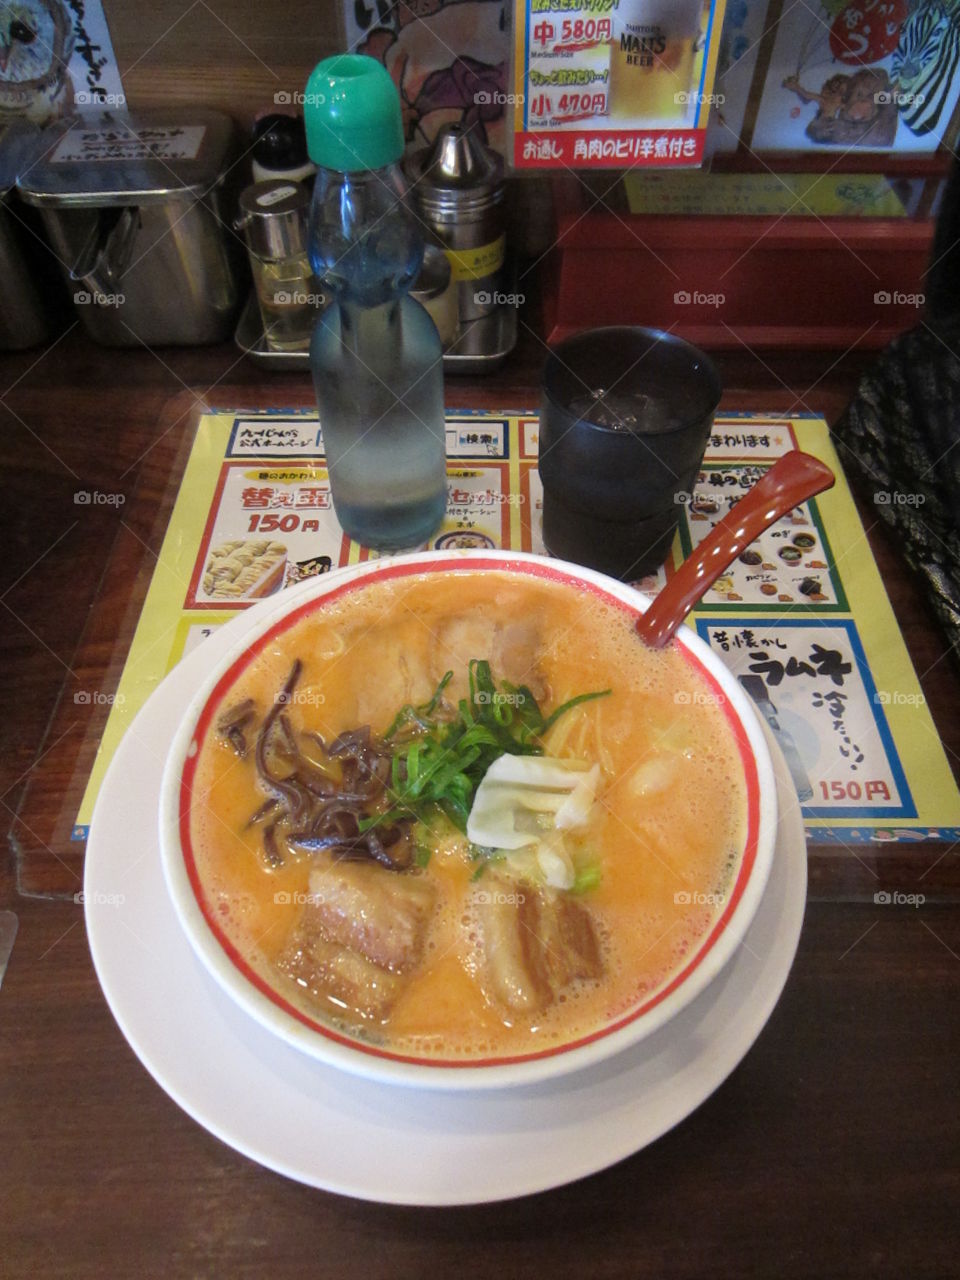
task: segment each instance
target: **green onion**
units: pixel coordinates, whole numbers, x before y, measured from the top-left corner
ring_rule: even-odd
[[[513,717],[513,710],[507,702],[494,703],[493,710],[494,717],[502,727],[507,727],[512,723]]]
[[[443,693],[450,681],[454,675],[453,670],[448,670],[443,676],[430,700],[423,708],[423,712],[424,716],[429,717],[433,715],[442,698]]]
[[[583,893],[598,887],[602,878],[601,867],[596,863],[591,863],[580,869],[576,874],[571,891],[578,894]]]
[[[589,692],[575,696],[554,710],[550,716],[542,722],[541,726],[536,730],[537,736],[543,737],[560,717],[575,706],[609,695],[613,692],[609,689],[601,691]]]
[[[386,812],[361,820],[360,830],[410,817],[428,822],[438,811],[464,833],[474,794],[489,766],[502,754],[543,755],[542,737],[564,712],[588,700],[608,695],[610,690],[582,694],[569,700],[545,718],[530,688],[505,682],[498,688],[487,659],[471,659],[468,666],[469,697],[460,699],[454,716],[442,697],[454,673],[447,670],[429,700],[421,705],[406,704],[401,708],[384,737],[393,747],[390,784],[390,807]]]

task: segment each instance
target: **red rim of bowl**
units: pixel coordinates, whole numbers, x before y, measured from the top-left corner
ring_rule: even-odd
[[[196,903],[211,933],[238,972],[275,1006],[304,1026],[339,1045],[390,1062],[422,1067],[452,1069],[496,1068],[557,1057],[606,1038],[639,1020],[685,983],[712,950],[730,922],[748,884],[757,856],[760,819],[759,777],[749,740],[740,718],[719,682],[685,646],[678,646],[683,658],[708,684],[737,742],[747,790],[747,832],[735,882],[724,903],[724,910],[689,961],[649,997],[619,1018],[576,1040],[527,1053],[477,1059],[441,1059],[394,1052],[341,1033],[297,1008],[250,966],[224,932],[205,894],[196,865],[190,829],[192,785],[199,758],[198,750],[223,699],[240,675],[268,644],[304,618],[353,591],[397,577],[482,570],[525,573],[591,592],[630,616],[639,617],[643,611],[592,582],[543,563],[475,558],[458,563],[441,560],[389,565],[349,581],[287,613],[253,641],[228,667],[207,697],[191,737],[180,778],[177,815],[181,853]]]

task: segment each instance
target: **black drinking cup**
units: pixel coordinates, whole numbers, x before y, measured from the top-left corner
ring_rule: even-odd
[[[543,540],[550,553],[629,581],[656,571],[664,561],[674,537],[681,503],[690,499],[722,390],[714,363],[701,350],[666,332],[638,327],[611,327],[587,331],[562,342],[548,356],[543,377],[539,435],[539,472],[543,487]]]

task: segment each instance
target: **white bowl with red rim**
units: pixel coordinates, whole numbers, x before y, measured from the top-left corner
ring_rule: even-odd
[[[518,1056],[452,1061],[415,1057],[352,1037],[320,1017],[310,1018],[255,972],[227,938],[200,881],[191,844],[189,813],[199,744],[224,705],[238,676],[270,642],[308,615],[346,594],[395,577],[435,573],[511,572],[587,590],[637,617],[649,602],[629,586],[585,567],[526,553],[462,550],[420,553],[362,563],[288,589],[281,599],[262,603],[244,617],[251,624],[193,698],[170,749],[161,783],[160,845],[164,876],[179,920],[199,959],[223,990],[259,1024],[320,1061],[357,1074],[397,1084],[448,1089],[496,1088],[534,1083],[589,1067],[633,1045],[664,1025],[708,986],[738,948],[755,914],[767,882],[776,842],[777,812],[773,765],[760,723],[739,683],[704,641],[684,627],[674,641],[717,699],[738,744],[747,796],[746,835],[721,912],[708,933],[655,991],[645,994],[632,1009],[575,1042]]]

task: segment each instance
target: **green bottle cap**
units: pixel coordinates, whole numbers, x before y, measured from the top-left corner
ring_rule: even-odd
[[[400,97],[389,74],[383,65],[371,57],[342,53],[319,62],[308,79],[304,101],[304,113],[309,157],[317,165],[341,172],[379,169],[400,159],[404,146]]]

